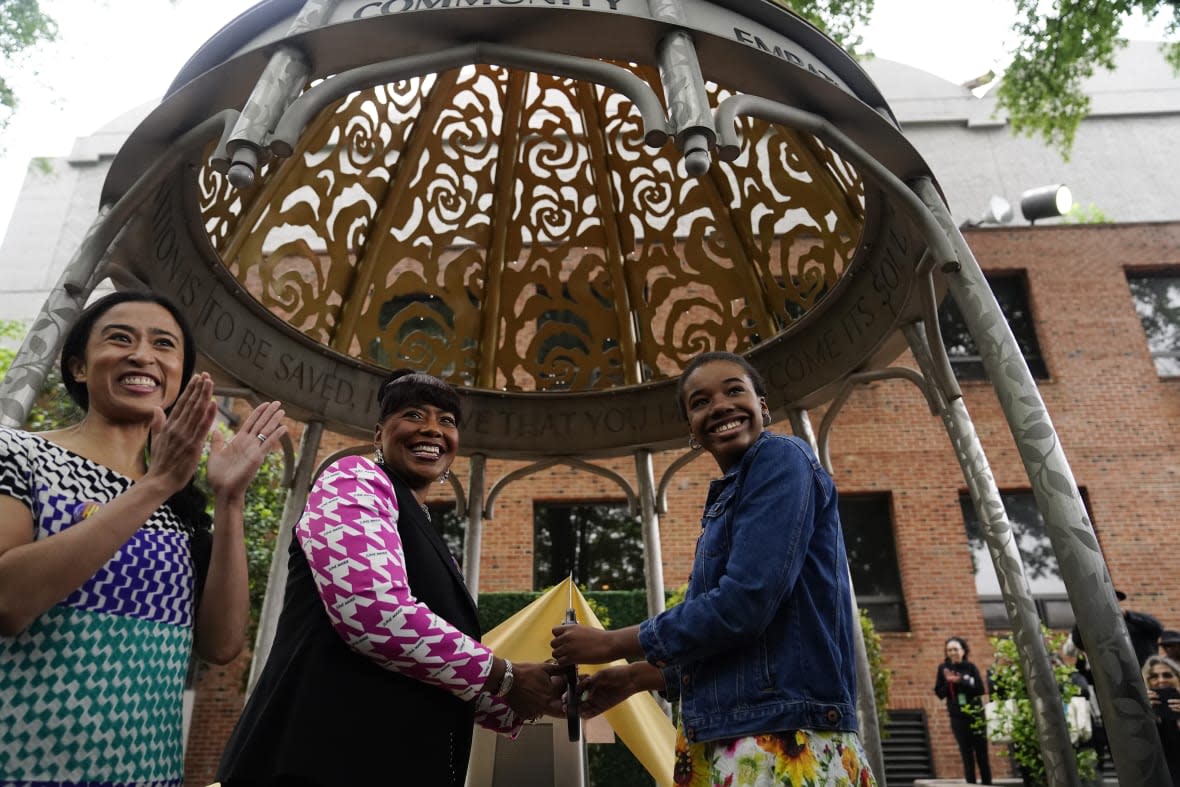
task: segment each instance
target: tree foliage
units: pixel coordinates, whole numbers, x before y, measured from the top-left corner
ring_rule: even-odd
[[[863,38],[855,31],[870,21],[876,0],[774,0],[772,1],[791,10],[825,32],[829,36],[850,52],[856,52],[863,43]]]
[[[1180,4],[1172,0],[1014,0],[1017,19],[1013,26],[1016,41],[1011,63],[1002,75],[996,93],[999,108],[1007,113],[1014,132],[1032,136],[1037,135],[1067,158],[1079,124],[1089,110],[1090,101],[1081,91],[1082,82],[1100,68],[1112,69],[1116,53],[1126,42],[1120,35],[1128,15],[1138,10],[1149,21],[1163,15],[1168,21],[1166,36],[1180,34]],[[6,123],[19,101],[8,79],[37,46],[56,40],[57,28],[54,19],[43,10],[38,0],[0,0],[0,128]],[[852,53],[865,55],[863,37],[857,32],[869,22],[877,0],[771,0],[807,19]],[[1166,46],[1165,54],[1170,63],[1180,72],[1180,41]]]
[[[253,644],[267,587],[271,562],[287,492],[282,483],[284,466],[281,453],[272,452],[265,460],[247,490],[243,511],[244,531],[249,582],[250,618],[247,642]],[[212,501],[212,494],[205,482],[207,451],[198,466],[197,484],[206,495],[208,500]],[[228,440],[234,435],[223,425],[218,425]]]
[[[29,52],[37,46],[55,40],[57,33],[56,22],[42,10],[39,0],[0,0],[0,129],[7,123],[18,104],[18,99],[8,77],[22,67]]]
[[[997,90],[998,105],[1008,112],[1013,131],[1031,136],[1038,135],[1068,158],[1078,126],[1089,110],[1091,100],[1081,92],[1083,81],[1094,74],[1097,68],[1113,69],[1116,52],[1127,42],[1119,35],[1127,16],[1137,10],[1149,21],[1163,13],[1171,15],[1167,29],[1168,36],[1180,32],[1180,4],[1166,0],[1055,0],[1050,3],[1043,0],[1016,0],[1017,18],[1013,28],[1018,41],[1011,63],[1004,73]],[[1166,46],[1165,56],[1174,68],[1180,70],[1180,41]]]
[[[1011,719],[1011,752],[1019,767],[1025,784],[1031,787],[1046,787],[1048,781],[1033,709],[1020,664],[1018,651],[1014,640],[1011,635],[1005,637],[992,637],[990,641],[994,649],[994,663],[989,673],[992,698],[998,700],[1014,700],[1016,713]],[[1054,678],[1064,703],[1080,695],[1082,690],[1075,677],[1077,671],[1074,667],[1055,660],[1053,666]],[[1097,758],[1093,748],[1074,748],[1080,777],[1088,782],[1096,776]],[[1042,627],[1047,653],[1058,653],[1068,634],[1056,633]],[[980,727],[987,722],[977,715],[975,723]]]
[[[882,647],[882,639],[866,610],[862,608],[859,610],[859,625],[861,626],[872,683],[872,690],[878,718],[878,725],[881,737],[886,737],[889,720],[889,707],[892,682],[892,670],[886,667]]]
[[[1013,132],[1038,137],[1068,158],[1078,126],[1089,110],[1090,100],[1082,91],[1082,83],[1100,68],[1113,69],[1115,55],[1126,42],[1120,35],[1128,16],[1137,10],[1148,22],[1162,16],[1169,21],[1164,34],[1170,38],[1180,32],[1180,4],[1172,0],[1015,0],[1014,51],[996,89],[998,108],[1007,113]],[[809,20],[852,53],[861,55],[863,41],[854,31],[868,22],[876,0],[773,0]],[[1180,72],[1180,40],[1166,45],[1164,50],[1167,61]]]
[[[534,507],[534,553],[536,557],[534,569],[534,587],[554,586],[571,573],[579,584],[598,590],[623,590],[643,588],[645,584],[642,543],[642,531],[639,519],[629,515],[624,504],[595,503],[575,504],[553,503],[536,503]]]

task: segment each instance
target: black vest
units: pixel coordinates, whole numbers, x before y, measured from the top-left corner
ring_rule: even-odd
[[[473,703],[460,700],[447,691],[389,671],[349,649],[331,625],[315,587],[307,561],[295,538],[291,540],[289,575],[275,641],[264,670],[225,751],[217,776],[225,786],[278,784],[333,786],[419,784],[462,787],[472,739]],[[477,639],[482,635],[475,606],[448,548],[407,486],[391,474],[399,511],[398,523],[410,588],[416,598],[463,633]]]

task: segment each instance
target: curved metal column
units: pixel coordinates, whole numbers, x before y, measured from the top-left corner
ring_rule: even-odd
[[[0,383],[0,425],[19,428],[23,425],[61,348],[66,333],[77,317],[93,290],[105,275],[104,255],[118,234],[152,192],[176,166],[178,161],[222,131],[238,117],[234,110],[223,110],[194,127],[171,144],[165,154],[158,158],[113,206],[103,206],[51,292],[20,347],[6,377]]]
[[[869,663],[855,590],[849,568],[849,584],[852,591],[850,600],[854,622],[853,631],[858,691],[856,701],[861,740],[869,760],[870,767],[881,785],[885,785],[885,768],[880,730],[880,721],[877,711],[871,668]],[[818,455],[818,445],[807,411],[800,409],[791,409],[788,414],[793,433],[807,442]]]
[[[101,207],[82,244],[65,268],[26,335],[7,374],[0,383],[0,426],[19,428],[23,426],[55,362],[66,335],[103,275],[104,266],[100,261],[109,242],[96,244],[90,240],[100,234],[109,212]]]
[[[959,462],[995,568],[1030,700],[1049,784],[1081,786],[1060,693],[1057,687],[1031,590],[1004,506],[988,461],[962,397],[942,401],[939,413]],[[902,329],[920,367],[929,375],[935,364],[922,324],[910,324]]]
[[[480,572],[480,561],[482,549],[482,533],[484,513],[484,501],[486,485],[486,455],[476,453],[470,457],[469,484],[467,500],[467,526],[464,542],[464,556],[463,573],[469,592],[474,600],[478,601]]]
[[[912,186],[939,222],[958,252],[959,270],[947,272],[948,287],[981,351],[983,362],[1020,453],[1061,571],[1092,668],[1113,758],[1123,783],[1146,787],[1168,787],[1170,779],[1146,691],[1108,571],[1075,480],[1041,395],[982,271],[929,178],[916,179]]]
[[[692,36],[684,30],[676,30],[665,35],[659,43],[657,57],[661,79],[669,109],[671,129],[685,160],[686,170],[690,176],[699,176],[707,172],[711,163],[711,150],[716,140],[713,118],[702,73]],[[679,0],[648,0],[649,11],[654,19],[676,24],[685,24],[684,12]]]
[[[665,610],[665,588],[663,579],[662,556],[658,516],[656,508],[656,487],[651,451],[641,450],[635,453],[637,480],[637,492],[639,500],[639,512],[642,519],[642,531],[644,555],[644,566],[648,617],[652,617]]]
[[[225,145],[225,154],[229,160],[219,157],[214,160],[216,167],[228,169],[227,178],[237,188],[246,188],[252,185],[270,135],[282,114],[302,91],[310,75],[311,67],[305,55],[292,45],[284,44],[275,49],[252,91]],[[286,36],[293,36],[321,25],[329,18],[337,0],[307,0],[287,31]]]
[[[252,656],[247,687],[247,698],[251,694],[265,664],[275,637],[279,617],[282,609],[288,573],[288,554],[295,524],[302,515],[314,477],[313,472],[316,468],[316,458],[324,431],[323,422],[308,422],[302,435],[294,475],[285,500],[279,528],[274,541],[274,548]]]

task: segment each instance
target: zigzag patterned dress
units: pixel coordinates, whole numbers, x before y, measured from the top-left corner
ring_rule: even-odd
[[[195,569],[193,552],[207,557],[208,532],[185,524],[165,505],[91,578],[16,637],[0,637],[0,785],[73,787],[179,785],[183,782],[182,731],[182,692],[192,644]],[[0,428],[0,494],[17,499],[33,512],[35,539],[45,539],[76,524],[133,485],[130,479],[30,433]]]

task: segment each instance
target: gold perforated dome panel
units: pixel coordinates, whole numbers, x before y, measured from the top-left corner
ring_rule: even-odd
[[[734,163],[716,164],[704,178],[688,178],[672,143],[653,151],[646,146],[632,102],[604,88],[546,75],[491,67],[469,67],[353,94],[318,117],[293,156],[265,169],[257,187],[241,193],[208,167],[201,173],[203,216],[215,249],[232,276],[263,306],[316,342],[379,367],[412,365],[464,386],[513,391],[600,391],[676,375],[690,357],[709,348],[743,352],[787,328],[818,305],[846,271],[863,226],[863,189],[857,174],[812,137],[752,120],[744,123],[743,138],[754,141]]]
[[[922,246],[905,220],[841,153],[811,134],[750,117],[738,118],[739,154],[692,178],[674,141],[649,148],[643,120],[630,97],[604,84],[517,67],[472,63],[348,92],[311,118],[287,156],[262,162],[252,186],[239,188],[209,162],[216,139],[192,155],[161,188],[152,208],[122,240],[115,256],[124,273],[175,295],[193,314],[201,350],[229,379],[346,431],[368,436],[376,417],[372,392],[386,369],[409,365],[442,376],[466,391],[465,450],[503,455],[606,454],[682,441],[671,381],[694,354],[715,348],[750,354],[769,380],[773,407],[815,396],[873,356],[911,307],[909,293]],[[667,28],[626,2],[511,6],[505,3],[414,4],[338,3],[328,23],[294,36],[317,82],[399,52],[481,39],[609,62],[665,94],[656,54]],[[840,127],[905,177],[929,173],[891,124],[876,90],[841,51],[795,17],[765,3],[686,3],[695,38],[711,107],[739,92],[792,100],[845,121]],[[291,3],[264,3],[219,34],[186,69],[176,88],[121,152],[106,188],[112,196],[133,181],[133,155],[163,146],[184,122],[219,104],[242,105],[240,81],[256,81],[260,55],[290,24]]]

